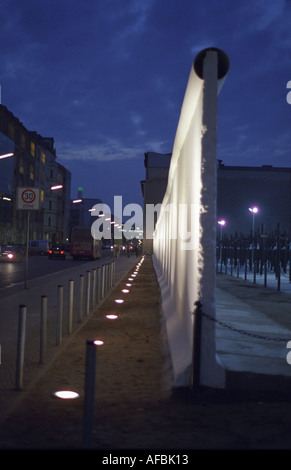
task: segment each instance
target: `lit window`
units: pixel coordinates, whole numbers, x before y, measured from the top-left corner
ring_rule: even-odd
[[[35,157],[35,143],[33,142],[31,142],[30,152],[33,157]]]
[[[32,180],[34,180],[34,169],[33,165],[30,165],[29,178]]]
[[[24,174],[24,164],[23,159],[21,156],[19,163],[19,170],[20,174]]]
[[[41,162],[44,166],[45,164],[45,152],[41,152]]]

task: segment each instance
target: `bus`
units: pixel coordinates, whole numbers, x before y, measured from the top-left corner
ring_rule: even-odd
[[[91,231],[91,227],[75,226],[72,230],[71,234],[70,253],[74,260],[75,259],[87,258],[90,259],[100,259],[102,252],[102,244],[101,240],[95,240],[92,236]]]

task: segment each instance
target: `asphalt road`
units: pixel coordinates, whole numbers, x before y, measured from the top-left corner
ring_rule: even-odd
[[[28,272],[27,279],[30,280],[34,279],[56,272],[76,267],[84,263],[88,263],[88,260],[74,260],[68,253],[66,256],[66,260],[58,259],[50,259],[46,256],[29,256],[28,261]],[[14,263],[0,262],[0,299],[1,297],[1,293],[8,288],[15,286],[24,284],[25,279],[26,262],[24,258],[21,262]],[[103,251],[102,258],[106,258],[112,254],[108,251]]]

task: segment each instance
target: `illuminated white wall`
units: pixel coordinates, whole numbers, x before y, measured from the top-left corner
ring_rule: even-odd
[[[153,243],[153,259],[161,290],[162,308],[166,323],[168,341],[170,348],[175,382],[175,386],[186,386],[191,384],[193,342],[193,314],[194,304],[198,299],[202,304],[203,313],[215,318],[215,251],[216,229],[216,137],[217,95],[228,70],[228,58],[223,52],[213,48],[202,51],[197,55],[190,73],[174,143],[166,193],[163,200],[161,212],[155,229]],[[225,387],[225,372],[216,359],[215,336],[215,323],[202,316],[200,376],[200,384],[212,387]]]

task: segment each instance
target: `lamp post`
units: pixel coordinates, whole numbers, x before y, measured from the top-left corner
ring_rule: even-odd
[[[219,258],[221,261],[222,249],[222,230],[223,228],[226,224],[226,220],[224,219],[220,219],[218,220],[218,224],[220,227],[220,251]]]
[[[254,252],[255,234],[255,215],[259,212],[259,208],[256,206],[251,206],[253,207],[249,207],[249,210],[252,215],[252,234],[253,238],[252,251],[252,265],[253,267],[254,257]]]

